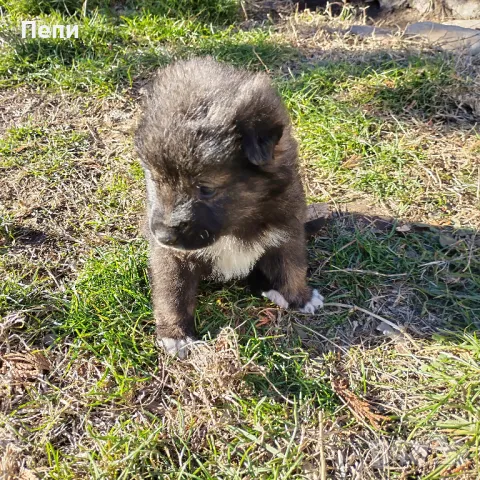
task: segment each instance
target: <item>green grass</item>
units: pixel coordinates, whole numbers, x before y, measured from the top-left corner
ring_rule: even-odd
[[[229,0],[146,2],[96,2],[61,1],[0,0],[3,45],[0,49],[0,89],[6,122],[0,141],[0,374],[0,435],[5,436],[1,454],[11,459],[18,478],[20,465],[44,479],[308,479],[320,471],[323,450],[329,478],[444,478],[468,472],[479,474],[480,262],[478,238],[478,152],[480,143],[476,115],[463,99],[476,93],[470,72],[456,59],[434,52],[382,47],[367,43],[359,53],[350,42],[332,52],[330,44],[292,40],[286,32],[290,26],[307,27],[320,15],[294,15],[279,22],[243,24],[238,4]],[[242,284],[201,285],[195,327],[205,343],[184,363],[159,355],[152,316],[147,267],[147,246],[138,233],[143,203],[143,173],[132,150],[131,133],[136,119],[138,91],[156,68],[178,58],[208,54],[227,62],[257,71],[268,71],[290,111],[298,140],[310,200],[329,201],[340,207],[358,198],[374,204],[384,213],[404,218],[409,225],[371,223],[368,208],[335,218],[309,244],[310,282],[326,296],[328,304],[318,315],[310,317],[276,310],[262,299],[254,298]],[[34,19],[44,24],[79,24],[79,39],[20,39],[20,20]],[[378,333],[376,314],[408,333]],[[373,412],[388,417],[377,427],[362,414],[361,398]],[[26,353],[40,352],[50,363],[40,368]],[[419,445],[429,453],[421,462],[417,459]],[[337,385],[344,385],[355,399],[342,394]],[[19,447],[14,453],[4,450],[6,442]],[[406,465],[398,451],[411,456]],[[379,467],[379,453],[386,463]]]
[[[197,329],[208,339],[226,328],[233,328],[240,365],[251,365],[232,386],[225,378],[217,384],[218,369],[210,372],[212,379],[207,380],[189,365],[172,367],[171,361],[162,360],[158,369],[146,266],[146,245],[142,242],[99,250],[88,260],[68,294],[68,301],[56,299],[57,313],[43,320],[43,335],[47,324],[58,340],[50,355],[58,355],[58,349],[69,359],[66,369],[57,372],[45,393],[40,398],[35,390],[27,392],[27,401],[12,413],[12,419],[25,425],[27,438],[35,438],[35,452],[47,452],[50,478],[75,478],[86,475],[107,478],[177,478],[181,471],[189,478],[245,478],[251,474],[264,478],[301,478],[316,439],[306,438],[308,448],[301,450],[296,436],[302,428],[313,428],[318,422],[315,412],[320,408],[332,416],[340,403],[331,390],[328,379],[335,371],[335,356],[319,361],[314,331],[325,332],[346,322],[345,312],[330,309],[305,325],[301,317],[263,325],[257,323],[266,304],[261,300],[253,298],[240,286],[217,291],[206,285],[202,290],[197,311]],[[331,253],[329,265],[335,268],[311,279],[330,301],[362,306],[374,295],[384,296],[392,288],[409,293],[407,299],[398,305],[399,312],[405,307],[420,319],[433,314],[447,322],[441,327],[455,329],[480,317],[479,266],[477,258],[469,266],[469,275],[459,275],[460,282],[448,287],[448,281],[467,266],[464,259],[438,247],[438,232],[412,233],[405,236],[394,231],[374,234],[368,231],[351,231],[352,225],[336,226],[310,247],[312,269],[323,262],[323,251]],[[411,436],[429,429],[449,432],[453,428],[466,442],[460,451],[474,456],[478,450],[478,410],[476,399],[480,391],[477,373],[480,345],[474,333],[439,338],[444,346],[427,346],[423,354],[419,385],[424,399],[421,405],[404,413],[401,429]],[[60,420],[74,405],[86,416],[72,416],[73,425],[83,431],[80,444],[69,456],[62,448],[62,438],[54,434]],[[147,402],[143,408],[136,402],[144,388],[167,408],[173,408],[173,424],[152,412]],[[56,423],[49,415],[39,425],[31,426],[22,411],[43,407],[44,402],[59,416]],[[182,385],[199,394],[208,386],[208,401],[200,396],[192,405]],[[384,390],[383,381],[369,378],[363,393]],[[109,421],[107,431],[95,419],[106,417],[114,411],[114,422]],[[93,368],[86,380],[79,381],[77,370],[87,370]],[[409,383],[387,384],[400,394]],[[364,352],[366,363],[374,361],[376,355]],[[400,275],[378,281],[378,274],[393,274]],[[361,277],[352,274],[349,269],[365,271]],[[397,368],[394,363],[387,363],[382,369]],[[138,415],[141,421],[132,421],[131,414]],[[210,420],[216,427],[205,431]],[[349,313],[347,321],[354,321],[356,316]],[[154,384],[160,376],[166,383]],[[297,328],[287,327],[292,319]],[[429,268],[422,267],[437,262]]]
[[[392,123],[392,117],[404,113],[406,107],[411,107],[409,114],[427,121],[449,107],[450,99],[447,92],[454,88],[456,74],[452,66],[447,65],[438,58],[424,58],[413,55],[406,61],[392,64],[390,60],[374,65],[338,63],[321,66],[280,84],[280,89],[292,113],[300,143],[301,152],[308,166],[320,177],[327,177],[338,185],[345,184],[383,200],[394,198],[401,214],[420,200],[425,203],[424,193],[425,189],[424,172],[418,165],[428,164],[424,145],[419,144],[417,137],[404,135],[406,125],[403,119],[399,122]]]
[[[110,251],[102,252],[88,262],[75,285],[66,318],[61,323],[60,334],[73,336],[79,340],[79,345],[114,367],[120,364],[122,371],[131,367],[141,372],[151,372],[154,367],[157,353],[153,345],[154,331],[146,266],[146,247],[143,243],[124,247],[118,247]],[[240,342],[240,351],[246,362],[253,360],[264,369],[270,381],[287,396],[306,396],[328,405],[332,394],[323,383],[304,377],[303,366],[310,361],[307,353],[303,351],[298,337],[289,338],[282,334],[265,336],[265,329],[257,328],[252,318],[266,305],[260,300],[252,297],[241,286],[215,291],[208,287],[200,296],[197,317],[197,329],[200,335],[215,336],[221,328],[243,326]],[[267,383],[260,378],[251,381],[266,394],[272,394]]]
[[[60,128],[56,131],[47,131],[41,128],[26,125],[19,128],[13,128],[6,132],[3,139],[0,139],[0,152],[2,159],[0,163],[0,169],[12,171],[16,168],[21,167],[25,175],[32,176],[48,176],[50,180],[57,175],[65,173],[67,164],[72,165],[78,157],[89,149],[89,138],[86,134]],[[54,150],[55,155],[51,156]]]
[[[249,308],[235,306],[239,298],[245,300],[245,292],[224,290],[222,294],[205,292],[200,299],[198,315],[205,322],[210,321],[212,308],[221,297],[222,307],[233,311],[233,323],[222,317],[222,327],[237,322],[249,323],[240,338],[240,362],[258,368],[239,380],[241,389],[228,399],[213,395],[212,405],[201,404],[196,411],[188,404],[182,407],[183,394],[167,387],[154,394],[179,410],[177,415],[191,416],[187,431],[179,424],[168,424],[163,418],[143,410],[141,422],[132,422],[131,415],[136,408],[134,397],[162,373],[158,368],[146,273],[146,249],[143,243],[98,252],[88,261],[69,295],[68,303],[56,299],[57,308],[65,313],[60,323],[58,314],[50,326],[56,337],[58,345],[70,345],[67,355],[68,363],[40,397],[36,391],[25,392],[30,399],[11,414],[25,429],[24,438],[37,438],[36,452],[48,453],[46,461],[51,478],[77,478],[84,475],[99,478],[176,478],[183,471],[195,478],[242,478],[250,474],[261,474],[273,479],[287,471],[298,472],[305,456],[291,440],[292,431],[297,428],[308,410],[320,407],[330,410],[336,405],[331,390],[319,376],[305,371],[312,362],[297,338],[278,334],[267,334],[251,322],[252,307],[258,312],[263,302],[257,299],[249,300]],[[70,408],[65,403],[76,402],[72,396],[80,395],[78,407],[85,415],[81,445],[73,457],[61,451],[63,435],[55,436],[56,423],[50,416],[34,425],[28,425],[27,412],[48,404],[59,420]],[[201,446],[190,445],[194,436],[205,435],[202,415],[206,407],[212,410],[211,415],[233,419],[209,431]],[[95,367],[95,373],[91,372],[88,387],[81,391],[75,371],[80,360]],[[95,424],[94,415],[101,416],[114,411],[115,422],[106,432]],[[185,382],[184,366],[170,374]],[[279,393],[290,399],[291,405],[278,400]],[[266,454],[269,458],[263,466],[258,463]],[[287,453],[278,445],[290,443]],[[200,328],[206,332],[211,325],[205,324]],[[175,458],[182,451],[183,462]],[[81,419],[74,416],[72,427]],[[68,379],[74,370],[74,381]],[[213,332],[221,325],[213,325]]]
[[[235,25],[222,23],[194,12],[193,3],[185,2],[177,16],[168,8],[164,11],[148,7],[117,14],[107,9],[91,9],[85,16],[67,17],[56,11],[40,15],[37,22],[49,24],[75,22],[81,26],[79,39],[19,39],[17,22],[25,18],[14,11],[5,21],[10,40],[0,53],[0,85],[9,86],[31,84],[51,88],[93,93],[98,96],[108,96],[117,92],[124,95],[153,70],[179,57],[208,54],[240,66],[261,70],[266,67],[274,74],[286,63],[296,62],[305,68],[295,77],[281,75],[277,83],[292,112],[301,144],[301,151],[309,166],[317,175],[385,200],[395,200],[399,215],[414,210],[420,202],[434,210],[455,203],[455,195],[424,197],[425,183],[431,181],[419,165],[426,162],[425,145],[420,144],[417,136],[403,134],[408,125],[403,121],[404,114],[426,121],[454,114],[458,109],[454,93],[460,95],[469,85],[469,79],[459,79],[455,66],[434,55],[410,55],[395,62],[383,54],[363,62],[323,62],[317,67],[306,64],[301,52],[282,40],[270,26],[239,30]],[[456,172],[468,189],[467,195],[472,199],[477,186],[469,181],[471,170],[468,166]],[[213,3],[202,7],[207,11],[224,8]],[[392,121],[392,117],[400,116],[400,121]]]
[[[224,21],[234,19],[238,6],[236,0],[208,0],[204,1],[194,0],[168,0],[161,2],[150,0],[139,3],[133,0],[128,0],[120,5],[123,11],[132,15],[141,12],[148,12],[168,16],[173,18],[194,15],[206,21]],[[60,14],[76,17],[92,12],[100,11],[109,14],[113,11],[111,2],[104,0],[91,0],[87,2],[80,0],[41,0],[37,1],[27,0],[1,0],[0,5],[10,16],[21,15]]]
[[[269,41],[271,36],[267,30],[258,28],[247,32],[238,32],[233,25],[229,26],[196,13],[190,7],[184,14],[170,15],[170,9],[164,12],[146,6],[140,10],[129,11],[119,14],[97,9],[89,11],[86,16],[68,16],[55,12],[35,17],[38,25],[72,24],[79,26],[79,38],[21,39],[20,34],[20,22],[30,17],[14,13],[4,19],[4,31],[10,41],[0,52],[0,86],[10,86],[27,82],[39,85],[107,95],[131,87],[135,78],[145,74],[177,57],[195,54],[213,54],[230,61],[242,64],[246,57],[260,65],[252,51],[257,50],[264,60],[281,66],[285,57],[280,47]],[[209,3],[196,6],[202,11],[209,11]],[[221,6],[221,2],[212,2],[212,6]]]

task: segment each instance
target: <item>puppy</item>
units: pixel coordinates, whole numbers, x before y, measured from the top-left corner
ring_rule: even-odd
[[[177,62],[159,71],[147,94],[144,112],[136,133],[135,144],[146,176],[148,235],[151,250],[150,267],[154,313],[159,343],[170,353],[183,358],[194,337],[194,313],[197,289],[200,279],[207,278],[223,281],[247,277],[259,288],[268,299],[283,308],[294,308],[311,314],[322,305],[323,297],[306,284],[307,260],[304,225],[306,212],[306,202],[298,170],[297,147],[286,108],[266,75],[249,73],[215,61],[210,58],[195,58],[190,60]]]

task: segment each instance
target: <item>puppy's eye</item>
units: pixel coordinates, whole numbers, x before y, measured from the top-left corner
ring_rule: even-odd
[[[198,195],[200,199],[209,199],[213,197],[216,193],[216,189],[206,186],[198,186],[197,189]]]

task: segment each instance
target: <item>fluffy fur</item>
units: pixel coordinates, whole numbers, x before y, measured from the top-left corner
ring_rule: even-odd
[[[201,278],[213,278],[220,280],[248,277],[256,288],[273,301],[311,313],[321,305],[322,297],[306,285],[305,198],[298,171],[297,147],[292,135],[289,117],[280,97],[265,74],[254,74],[219,63],[210,58],[197,58],[175,63],[158,72],[146,98],[144,113],[136,134],[136,147],[146,174],[148,233],[151,249],[150,265],[153,302],[159,340],[169,352],[181,354],[194,336],[194,311],[197,286]]]

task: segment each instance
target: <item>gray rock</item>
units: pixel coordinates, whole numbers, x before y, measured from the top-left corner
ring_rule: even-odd
[[[430,12],[432,8],[432,3],[427,0],[410,0],[409,2],[409,6],[413,8],[422,14],[426,14]]]
[[[429,42],[446,50],[459,51],[472,55],[476,55],[480,53],[480,32],[474,29],[464,28],[452,25],[444,25],[432,22],[419,22],[408,26],[404,32],[406,36],[420,36],[426,38]]]
[[[440,0],[435,0],[432,2],[428,0],[411,0],[408,2],[410,7],[413,8],[423,15],[427,13],[431,13],[435,11],[435,5],[436,3],[438,7],[438,3],[442,1]]]
[[[365,37],[373,36],[378,37],[385,37],[391,35],[391,31],[388,29],[375,27],[367,25],[354,25],[347,29],[348,34],[349,33],[360,36]]]
[[[380,8],[385,11],[391,11],[408,7],[409,1],[407,0],[379,0]]]
[[[480,0],[443,0],[447,8],[451,10],[453,16],[465,19],[469,19],[480,18]]]
[[[445,25],[452,25],[464,28],[468,28],[480,30],[480,19],[469,20],[463,19],[457,19],[455,20],[450,20],[442,22]]]

